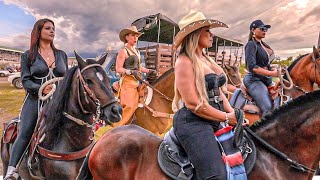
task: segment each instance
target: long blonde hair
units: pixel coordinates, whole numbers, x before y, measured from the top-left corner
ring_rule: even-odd
[[[201,28],[191,33],[187,36],[185,38],[182,43],[179,55],[184,55],[186,56],[192,61],[193,65],[193,70],[195,78],[195,83],[198,96],[201,101],[199,105],[197,106],[201,106],[204,103],[208,103],[208,97],[206,89],[205,79],[204,75],[203,66],[200,59],[196,56],[196,49],[197,49],[200,37]],[[181,96],[175,84],[174,89],[175,93],[172,105],[172,108],[174,112],[178,111],[179,108],[180,110],[179,101],[181,100]],[[224,73],[223,69],[215,62],[213,61],[211,57],[205,55],[206,59],[211,63],[215,65],[220,68],[223,73]]]

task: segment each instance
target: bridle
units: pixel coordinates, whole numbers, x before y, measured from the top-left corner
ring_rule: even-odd
[[[92,128],[93,132],[96,124],[99,120],[101,112],[101,108],[103,108],[118,101],[115,98],[109,102],[105,104],[101,105],[99,100],[91,89],[85,81],[83,77],[82,73],[86,70],[93,67],[99,67],[103,69],[103,67],[99,64],[91,64],[80,70],[78,67],[77,73],[78,71],[77,77],[78,81],[77,82],[77,86],[79,87],[78,92],[78,103],[83,113],[86,114],[94,113],[93,122],[94,123],[90,124],[82,120],[72,116],[66,112],[62,113],[69,119],[73,121],[79,125],[84,126],[91,128]],[[91,105],[96,108],[95,112],[89,112],[91,111],[85,109],[85,107],[81,101],[81,89],[83,89],[83,95],[85,100],[87,104],[90,104],[90,100],[91,101]]]
[[[320,68],[318,63],[316,62],[320,60],[320,58],[316,59],[314,53],[312,53],[312,61],[314,64],[314,74],[315,78],[314,79],[314,83],[319,87],[320,87],[318,83],[316,82],[318,82],[317,79],[317,69],[319,74],[320,72]]]
[[[232,85],[238,88],[240,87],[242,83],[241,82],[237,84],[234,82],[228,73],[228,71],[224,66],[224,69],[226,69],[225,73],[227,77],[231,83],[231,85]]]

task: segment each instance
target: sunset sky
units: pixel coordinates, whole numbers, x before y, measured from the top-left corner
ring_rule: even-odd
[[[214,33],[233,39],[237,39],[245,43],[249,32],[249,26],[252,21],[256,19],[260,19],[273,27],[268,32],[265,40],[275,51],[276,55],[283,58],[300,54],[311,52],[312,45],[317,45],[320,28],[320,0],[210,0],[119,0],[45,0],[0,0],[0,45],[14,48],[27,49],[30,42],[30,35],[33,25],[37,19],[46,17],[52,19],[56,24],[56,32],[55,43],[57,47],[71,55],[74,49],[87,56],[95,56],[104,52],[107,47],[118,49],[124,44],[119,40],[118,34],[121,29],[128,26],[135,20],[141,17],[158,13],[162,13],[176,22],[189,13],[195,11],[200,11],[204,13],[207,18],[219,20],[227,24],[230,29],[213,29]]]

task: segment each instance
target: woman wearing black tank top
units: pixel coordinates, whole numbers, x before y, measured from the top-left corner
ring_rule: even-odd
[[[125,43],[125,47],[119,51],[116,61],[116,72],[121,73],[122,77],[120,81],[120,88],[119,92],[120,103],[123,108],[122,118],[119,122],[114,124],[113,127],[129,124],[131,118],[138,106],[138,102],[139,98],[138,89],[139,84],[138,80],[141,79],[141,73],[156,73],[156,71],[151,69],[147,69],[141,66],[141,62],[140,53],[135,47],[139,37],[142,33],[138,32],[135,26],[131,26],[120,31],[119,36],[120,40]]]
[[[179,23],[180,31],[174,39],[173,48],[175,50],[181,45],[180,53],[175,65],[175,96],[173,100],[173,109],[175,113],[173,124],[174,131],[180,142],[187,153],[189,158],[195,169],[196,175],[196,179],[226,179],[226,168],[221,155],[216,138],[213,133],[218,130],[220,122],[228,121],[232,125],[236,125],[237,123],[234,111],[224,94],[221,90],[221,86],[226,82],[226,77],[222,69],[209,56],[205,55],[203,50],[212,46],[213,39],[213,35],[210,31],[211,28],[222,27],[227,27],[224,23],[214,20],[206,19],[201,12],[195,12],[182,18]]]

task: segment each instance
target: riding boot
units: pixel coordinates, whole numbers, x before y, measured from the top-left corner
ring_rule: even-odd
[[[7,174],[6,175],[4,179],[5,180],[17,180],[19,178],[18,169],[12,166],[8,166]]]

